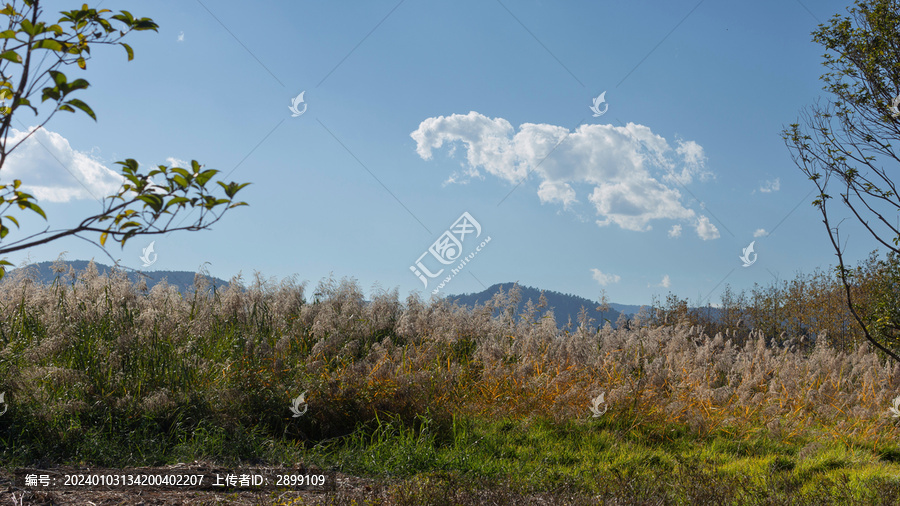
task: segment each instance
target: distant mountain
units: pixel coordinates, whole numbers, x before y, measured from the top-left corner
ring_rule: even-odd
[[[138,273],[134,271],[127,271],[127,278],[134,283],[141,277],[145,277],[148,289],[152,289],[157,284],[165,279],[167,283],[174,286],[183,294],[189,293],[193,288],[195,273],[187,271],[155,271]],[[33,270],[35,274],[35,279],[45,285],[50,285],[58,276],[50,269],[54,262],[47,261],[28,265],[23,268]],[[63,261],[66,266],[71,266],[79,274],[88,268],[89,262],[81,260]],[[230,283],[218,278],[208,277],[210,285],[215,286],[217,290],[227,288]],[[103,264],[95,263],[96,268],[101,275],[106,275],[112,268]],[[7,276],[11,275],[19,269],[7,269]]]
[[[595,325],[602,325],[608,319],[613,327],[621,312],[627,316],[637,313],[641,306],[609,303],[610,311],[604,312],[598,311],[599,302],[582,297],[548,290],[543,291],[549,307],[538,310],[537,317],[543,315],[548,309],[552,309],[558,326],[562,328],[568,324],[570,317],[573,326],[578,326],[578,317],[582,308],[586,309],[589,317],[593,319]],[[482,305],[489,300],[502,289],[507,294],[515,283],[494,284],[480,293],[447,296],[448,299],[471,308],[478,304]],[[521,292],[521,299],[518,305],[518,313],[522,312],[528,300],[532,300],[535,305],[539,304],[541,290],[531,287],[519,285]]]
[[[614,309],[619,312],[625,314],[629,316],[636,314],[640,312],[641,307],[646,307],[639,305],[630,305],[613,303],[609,303],[610,308]],[[587,298],[583,300],[588,300]]]

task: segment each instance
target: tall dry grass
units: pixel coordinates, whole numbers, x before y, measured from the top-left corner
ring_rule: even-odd
[[[900,432],[886,410],[900,391],[900,366],[881,360],[865,343],[848,352],[836,349],[824,333],[814,343],[787,339],[787,346],[768,347],[762,331],[708,335],[701,326],[669,321],[667,326],[634,321],[629,329],[597,326],[585,317],[573,331],[559,331],[551,310],[532,304],[517,318],[517,292],[499,294],[472,312],[439,299],[426,301],[414,295],[401,302],[397,291],[375,291],[369,303],[355,280],[322,280],[307,303],[305,284],[289,279],[278,283],[256,275],[248,287],[237,277],[226,290],[213,291],[201,274],[196,277],[194,292],[183,296],[165,283],[152,288],[130,283],[121,272],[101,277],[93,267],[79,274],[60,268],[58,280],[48,287],[36,283],[25,268],[0,281],[0,392],[5,390],[11,424],[0,428],[7,436],[70,439],[73,430],[94,426],[107,433],[148,426],[171,436],[214,426],[232,430],[250,427],[266,435],[313,442],[345,434],[387,412],[413,425],[425,414],[438,423],[452,423],[453,416],[588,418],[591,399],[605,391],[609,409],[604,415],[634,428],[661,422],[686,424],[699,434],[724,433],[746,440],[765,432],[783,440],[809,435],[879,445],[895,441]],[[291,418],[290,401],[304,390],[309,409],[302,418]]]
[[[688,300],[669,294],[664,302],[654,301],[653,306],[660,311],[652,321],[659,324],[686,320],[690,325],[703,324],[711,335],[742,326],[762,331],[769,341],[780,344],[791,338],[813,340],[820,333],[827,333],[832,347],[851,352],[867,340],[846,301],[846,292],[836,272],[817,269],[810,273],[799,273],[791,280],[772,280],[766,287],[756,284],[748,291],[735,292],[727,284],[721,296],[718,311],[697,301],[692,307]],[[854,307],[869,328],[869,332],[881,343],[896,351],[900,351],[900,314],[898,307],[898,288],[900,281],[900,256],[891,253],[881,258],[876,250],[848,273]],[[742,345],[747,336],[746,332],[735,335],[735,342]]]

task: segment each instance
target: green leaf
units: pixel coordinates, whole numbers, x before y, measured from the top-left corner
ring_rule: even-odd
[[[132,174],[138,170],[139,166],[137,161],[129,158],[124,161],[119,161],[114,163],[124,166],[123,171]]]
[[[149,18],[144,17],[132,24],[134,30],[138,31],[149,30],[158,31],[158,25]]]
[[[141,195],[137,197],[137,200],[141,200],[148,206],[152,208],[155,212],[159,212],[162,208],[163,203],[163,199],[158,195],[152,194],[147,195]]]
[[[174,197],[166,204],[165,209],[167,209],[173,205],[177,205],[182,204],[189,202],[189,201],[190,200],[185,197]]]
[[[184,178],[188,179],[192,178],[192,174],[185,169],[177,167],[172,167],[171,171],[184,177]]]
[[[37,30],[28,19],[21,19],[20,26],[22,27],[22,31],[33,37],[33,36],[37,35],[38,31]]]
[[[48,73],[54,81],[55,85],[59,85],[67,83],[67,77],[61,72],[53,70],[48,70]]]
[[[52,39],[42,39],[37,41],[33,44],[32,49],[49,49],[53,51],[64,51],[65,49],[63,45],[59,41]]]
[[[24,206],[43,217],[46,221],[47,217],[44,211],[37,204],[30,202],[24,202]],[[20,207],[21,209],[23,205],[21,202]]]
[[[120,14],[115,15],[111,16],[111,18],[122,22],[130,26],[134,22],[134,18],[132,14],[128,11],[123,10]]]
[[[211,170],[204,171],[197,176],[196,180],[199,186],[203,187],[215,174],[219,172],[218,170],[210,169]]]
[[[226,184],[220,181],[216,182],[224,189],[226,194],[229,198],[233,198],[234,195],[243,188],[247,186],[252,183],[245,183],[238,185],[237,183],[233,182]]]
[[[0,53],[0,59],[5,59],[11,61],[15,63],[22,63],[23,61],[21,56],[16,52],[11,50],[7,50],[7,51]]]
[[[103,232],[100,237],[100,242],[101,246],[105,246],[105,243],[107,239],[108,235],[108,233],[107,232]]]
[[[78,99],[72,99],[65,103],[77,108],[81,110],[87,114],[96,121],[97,117],[93,111],[87,104],[82,101]]]
[[[66,91],[67,94],[73,91],[80,89],[85,89],[90,86],[89,82],[84,79],[79,78],[72,82],[67,84]]]
[[[17,32],[13,30],[5,30],[1,32],[0,33],[0,39],[8,39],[15,38],[17,34]]]
[[[128,61],[129,61],[133,60],[134,56],[134,54],[133,50],[130,45],[129,45],[125,43],[120,43],[121,46],[124,47],[127,53],[127,57]]]
[[[43,89],[42,98],[42,102],[48,100],[48,99],[56,101],[60,100],[61,96],[57,88],[50,88],[48,87]]]
[[[173,176],[172,180],[176,183],[182,188],[187,188],[189,185],[188,180],[183,177],[180,175],[177,175]]]
[[[120,230],[124,230],[126,228],[142,227],[141,226],[140,222],[130,221],[125,223],[120,226]]]

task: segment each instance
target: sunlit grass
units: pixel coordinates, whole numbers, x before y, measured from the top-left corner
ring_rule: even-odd
[[[900,371],[864,347],[851,354],[835,351],[821,338],[815,348],[792,350],[765,347],[761,334],[748,334],[744,347],[690,326],[598,330],[588,322],[572,332],[559,332],[551,315],[536,315],[534,319],[492,318],[493,310],[513,307],[511,297],[497,297],[487,308],[469,312],[440,301],[427,304],[413,297],[400,304],[396,292],[380,293],[367,305],[354,282],[320,282],[312,303],[306,303],[303,284],[256,281],[245,291],[235,279],[227,291],[208,291],[199,276],[195,293],[184,296],[163,284],[147,292],[121,276],[101,277],[88,270],[75,282],[64,276],[47,288],[19,276],[0,282],[0,385],[10,409],[0,417],[0,457],[7,467],[74,463],[118,467],[209,460],[230,464],[314,465],[347,473],[396,479],[390,493],[397,503],[440,497],[456,486],[472,500],[487,489],[514,497],[544,493],[573,494],[570,502],[626,494],[687,504],[708,496],[747,505],[775,494],[825,494],[847,501],[876,499],[900,489],[900,429],[886,412],[900,385]],[[305,390],[307,410],[302,417],[292,417],[292,399]],[[601,391],[608,409],[596,418],[588,408]]]

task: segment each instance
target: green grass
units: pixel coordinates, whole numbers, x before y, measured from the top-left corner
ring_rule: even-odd
[[[648,499],[674,504],[695,504],[700,500],[715,500],[730,504],[892,504],[900,500],[900,465],[882,460],[875,452],[827,445],[804,459],[796,456],[808,442],[785,443],[760,437],[737,446],[724,435],[692,436],[679,426],[659,427],[677,435],[666,444],[660,444],[652,430],[641,436],[608,428],[616,424],[605,420],[577,420],[560,424],[545,419],[457,421],[443,432],[425,419],[417,429],[384,419],[375,427],[309,450],[308,457],[336,466],[345,473],[384,478],[403,478],[405,484],[427,495],[423,489],[443,490],[467,483],[493,483],[520,494],[534,494],[543,491],[568,491],[584,498],[599,497],[613,498],[625,494],[646,494]]]

